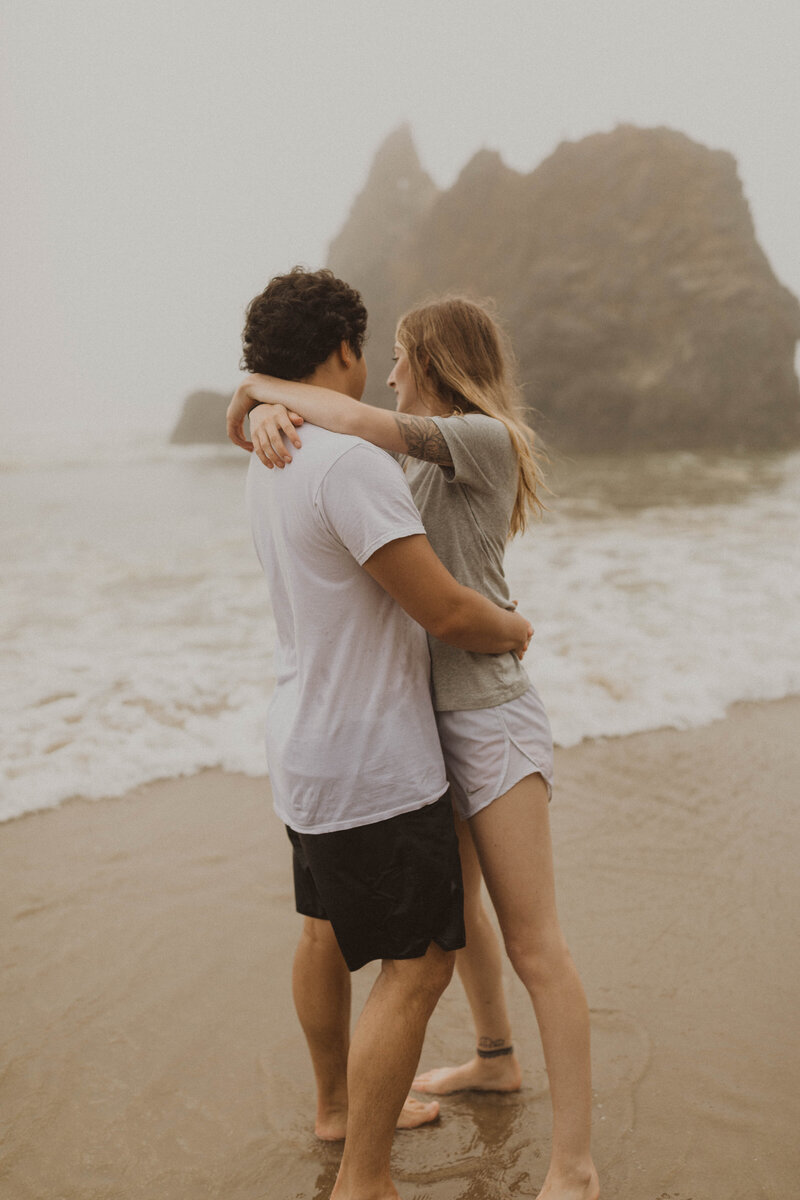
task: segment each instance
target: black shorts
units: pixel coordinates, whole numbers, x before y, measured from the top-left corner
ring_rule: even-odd
[[[457,950],[465,945],[461,868],[449,792],[433,804],[376,823],[340,831],[318,834],[305,834],[286,828],[292,844],[296,909],[302,915],[330,921],[350,972],[375,959],[406,959],[424,956],[432,940],[445,950]]]

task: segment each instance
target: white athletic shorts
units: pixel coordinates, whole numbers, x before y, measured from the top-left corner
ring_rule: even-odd
[[[536,689],[532,686],[520,697],[497,706],[478,710],[446,711],[436,713],[440,740],[457,810],[462,819],[468,819],[530,774],[541,773],[551,796],[553,777],[553,742],[548,718]]]

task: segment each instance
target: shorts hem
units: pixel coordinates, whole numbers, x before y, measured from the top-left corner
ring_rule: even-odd
[[[326,921],[330,924],[330,920],[327,915],[316,912],[309,911],[312,906],[306,903],[304,907],[300,907],[300,904],[306,902],[299,902],[295,897],[295,912],[299,915],[313,919]]]
[[[349,960],[345,955],[345,961],[349,971],[353,972],[359,970],[370,962],[386,960],[391,961],[405,961],[424,957],[432,944],[436,944],[439,948],[448,953],[463,949],[466,944],[466,938],[441,938],[432,935],[426,941],[417,943],[414,948],[395,954],[378,951],[366,953],[366,958],[363,953],[356,958]]]
[[[514,737],[507,730],[509,741],[515,748],[535,769],[530,773],[537,773],[541,775],[547,789],[548,795],[548,802],[552,801],[553,783],[553,768],[551,763],[549,771],[547,771],[533,759],[530,756]],[[520,782],[523,778],[527,778],[527,774],[519,777],[516,782]],[[513,783],[509,786],[516,786]],[[510,787],[503,790],[510,790]],[[500,795],[505,793],[498,793]]]
[[[547,789],[548,795],[548,804],[552,799],[552,785],[544,771],[540,766],[528,759],[531,770],[526,771],[506,787],[502,785],[502,791],[496,791],[492,788],[492,794],[481,800],[476,804],[468,803],[469,812],[465,815],[461,810],[457,792],[461,789],[454,790],[455,804],[460,819],[469,820],[483,810],[488,807],[517,784],[530,775],[540,775]]]

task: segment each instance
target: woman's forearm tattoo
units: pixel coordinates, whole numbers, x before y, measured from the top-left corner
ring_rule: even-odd
[[[406,452],[412,457],[425,460],[443,466],[452,466],[452,458],[445,439],[436,423],[431,418],[399,414],[392,414],[405,444]]]

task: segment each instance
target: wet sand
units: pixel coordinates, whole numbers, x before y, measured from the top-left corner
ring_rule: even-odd
[[[312,1075],[291,1003],[289,971],[299,920],[293,912],[286,836],[270,808],[265,781],[210,772],[150,786],[118,800],[69,804],[0,826],[0,923],[4,968],[0,990],[0,1198],[10,1200],[326,1200],[340,1151],[312,1138]],[[796,1194],[799,1174],[798,924],[800,824],[800,699],[735,707],[724,722],[685,732],[664,731],[584,744],[557,755],[557,787],[552,810],[561,914],[592,1008],[595,1084],[595,1155],[607,1200],[781,1200]],[[393,1168],[403,1200],[488,1200],[535,1196],[546,1167],[549,1108],[537,1034],[521,986],[508,976],[516,1039],[526,1075],[520,1095],[445,1097],[437,1126],[396,1136]],[[431,1020],[422,1067],[458,1061],[470,1053],[471,1033],[464,995],[454,982]],[[355,976],[356,1007],[369,989],[374,967]]]

